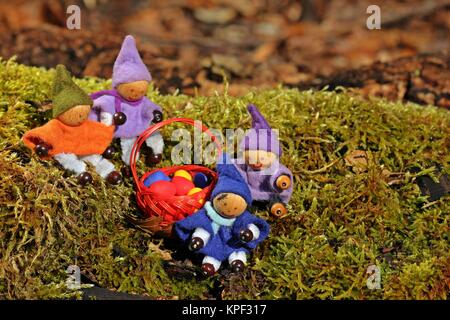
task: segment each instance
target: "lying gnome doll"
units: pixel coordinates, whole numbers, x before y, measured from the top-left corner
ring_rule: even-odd
[[[248,184],[254,201],[268,206],[271,214],[276,217],[284,216],[287,212],[286,205],[292,196],[293,186],[293,179],[292,172],[278,161],[282,152],[277,133],[273,131],[268,123],[255,106],[250,104],[247,108],[252,117],[252,128],[244,138],[241,143],[241,147],[243,154],[242,158],[233,159],[233,162],[240,173]]]
[[[56,70],[52,91],[53,119],[43,126],[28,131],[22,138],[26,146],[35,151],[37,155],[44,159],[53,158],[66,169],[78,174],[78,182],[82,185],[92,182],[92,176],[86,170],[86,161],[95,167],[97,173],[113,185],[121,182],[121,176],[112,163],[102,157],[102,154],[113,140],[114,126],[87,120],[93,102],[86,93],[72,81],[70,74],[63,65],[57,65]]]
[[[160,106],[152,102],[145,96],[147,92],[149,84],[152,79],[151,75],[142,60],[137,50],[135,41],[132,36],[128,35],[123,42],[121,49],[114,64],[112,79],[113,90],[107,90],[101,91],[91,94],[91,98],[94,99],[94,104],[88,119],[95,121],[105,121],[117,125],[114,138],[119,138],[122,151],[122,159],[127,166],[124,171],[126,175],[130,175],[129,167],[131,150],[138,136],[153,124],[162,121],[162,110]],[[157,163],[161,160],[164,143],[160,132],[156,132],[146,140],[146,144],[153,150],[147,160],[151,163]]]
[[[270,228],[266,222],[250,213],[247,208],[252,202],[250,190],[241,176],[224,153],[222,162],[217,164],[218,181],[211,195],[212,203],[208,200],[202,209],[175,224],[174,230],[181,240],[189,245],[189,249],[205,256],[202,263],[202,272],[206,275],[212,276],[220,268],[222,261],[227,259],[233,272],[242,272],[246,263],[246,255],[268,236]]]

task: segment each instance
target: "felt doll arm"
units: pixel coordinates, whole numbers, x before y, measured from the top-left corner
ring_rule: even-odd
[[[270,176],[270,185],[274,192],[281,193],[286,191],[289,192],[292,190],[293,179],[292,172],[282,164],[278,163],[278,169],[274,174]],[[290,183],[289,187],[285,189],[279,188],[277,185],[277,180],[281,177],[282,177],[285,176],[289,179]]]
[[[252,224],[256,227],[252,232],[257,230],[255,229],[257,228],[259,232],[258,237],[255,237],[255,234],[253,234],[253,239],[245,243],[244,246],[249,249],[253,249],[262,241],[269,235],[270,227],[266,221],[260,218],[259,218],[247,211],[240,216],[236,220],[232,231],[233,235],[236,239],[240,239],[241,231],[247,229]]]
[[[174,228],[175,232],[180,239],[184,242],[190,241],[191,236],[194,231],[198,228],[202,228],[208,232],[209,234],[213,234],[212,226],[211,221],[207,215],[206,211],[203,207],[202,209],[184,219],[179,221],[174,224]]]
[[[105,95],[94,100],[93,106],[89,115],[89,120],[100,122],[102,120],[101,118],[101,114],[104,113],[108,113],[112,115],[115,113],[115,106],[114,97]]]
[[[258,239],[260,235],[260,231],[258,227],[254,224],[252,223],[247,226],[248,230],[250,230],[252,232],[253,238],[254,240]]]
[[[153,102],[145,98],[145,106],[143,109],[144,114],[143,115],[150,123],[155,122],[160,122],[162,119],[162,109],[160,106]],[[160,121],[153,121],[155,120],[159,119],[158,120]]]
[[[44,159],[49,159],[62,151],[60,138],[65,135],[61,128],[61,122],[56,119],[52,119],[44,125],[30,130],[25,133],[22,139],[26,146],[32,150],[38,153],[37,147],[43,145],[47,148],[47,154],[40,157]]]
[[[201,249],[205,246],[206,246],[211,236],[209,232],[204,229],[200,227],[201,228],[196,228],[193,234],[189,245],[189,249],[192,251],[196,251]]]
[[[107,112],[100,112],[100,122],[108,126],[109,126],[113,124],[113,115],[111,113]]]
[[[192,238],[196,237],[202,239],[205,246],[207,244],[211,236],[211,234],[203,228],[199,227],[198,229],[197,227],[192,235]]]
[[[244,242],[250,242],[254,240],[257,240],[260,236],[260,231],[258,227],[254,224],[252,223],[248,225],[247,224],[247,228],[240,231],[240,239]]]
[[[143,108],[145,118],[148,119],[150,127],[153,123],[162,122],[162,110],[160,106],[145,98],[145,108]],[[154,154],[158,155],[162,154],[164,146],[164,142],[162,137],[159,131],[157,131],[149,137],[146,141],[147,146],[151,148]]]
[[[240,231],[240,240],[246,243],[258,238],[259,236],[259,229],[255,226],[252,223],[251,227],[252,226],[253,231],[249,228],[250,226],[251,225],[247,226],[247,228]],[[253,232],[255,231],[255,229],[258,237],[255,237]]]
[[[162,154],[164,146],[164,141],[160,132],[158,131],[157,131],[151,135],[146,141],[146,145],[151,148],[154,154]]]

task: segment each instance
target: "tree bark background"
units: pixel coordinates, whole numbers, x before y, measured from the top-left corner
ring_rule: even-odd
[[[349,87],[362,94],[381,96],[393,100],[403,100],[449,108],[449,63],[450,0],[425,1],[413,0],[381,2],[381,30],[366,29],[367,7],[372,1],[331,0],[303,1],[282,0],[278,1],[249,0],[237,1],[227,0],[145,1],[127,0],[110,2],[100,0],[70,1],[62,0],[10,1],[0,0],[0,56],[6,59],[15,56],[19,62],[31,65],[50,67],[62,62],[77,76],[111,77],[112,66],[124,35],[133,34],[138,40],[139,49],[154,78],[155,84],[164,93],[179,91],[188,94],[198,93],[207,95],[224,90],[223,81],[225,77],[229,83],[229,93],[233,95],[245,94],[251,87],[266,88],[281,84],[302,89],[340,86]],[[66,9],[69,4],[78,4],[81,9],[82,30],[67,30],[66,25]]]

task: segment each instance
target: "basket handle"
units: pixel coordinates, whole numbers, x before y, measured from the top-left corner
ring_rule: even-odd
[[[141,187],[139,183],[139,179],[137,175],[136,168],[137,155],[143,143],[154,133],[159,129],[164,126],[175,122],[179,122],[189,124],[201,130],[209,136],[216,145],[220,154],[222,150],[222,146],[217,137],[205,126],[200,124],[194,120],[189,118],[171,118],[166,120],[165,120],[151,126],[147,129],[139,136],[135,142],[131,151],[130,158],[130,165],[133,177],[135,184],[139,191],[141,191]]]

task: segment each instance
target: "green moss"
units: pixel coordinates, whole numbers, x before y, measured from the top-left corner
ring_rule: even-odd
[[[450,174],[450,115],[447,110],[410,104],[390,103],[381,100],[365,101],[342,93],[289,90],[280,87],[272,90],[249,92],[244,98],[219,95],[210,97],[162,96],[152,88],[148,96],[164,107],[166,117],[183,116],[201,120],[211,128],[249,128],[250,120],[245,108],[248,102],[256,103],[274,127],[279,129],[285,151],[282,160],[295,174],[295,188],[288,216],[278,221],[271,221],[272,231],[270,238],[253,254],[249,270],[243,275],[224,276],[222,296],[227,299],[243,298],[400,299],[447,299],[450,291],[449,204],[448,197],[429,204],[414,182],[416,176],[430,173],[429,167],[440,164],[446,174]],[[123,216],[136,210],[131,183],[111,188],[96,176],[93,186],[78,188],[73,177],[67,177],[52,161],[41,161],[22,144],[20,139],[24,132],[49,120],[49,112],[41,104],[48,99],[54,71],[17,65],[14,61],[1,61],[0,69],[0,298],[61,298],[80,297],[79,292],[71,292],[65,288],[66,267],[76,263],[86,275],[106,288],[164,298],[207,298],[214,284],[213,280],[178,280],[165,273],[162,263],[170,252],[165,243],[126,225]],[[366,150],[369,159],[367,171],[356,173],[346,166],[343,159],[351,150]],[[381,290],[368,290],[366,268],[374,263],[381,268]],[[109,88],[110,82],[93,78],[75,81],[87,91]],[[383,169],[404,174],[396,185],[390,185],[381,173]],[[169,126],[163,132],[167,142],[174,127]],[[406,173],[412,166],[423,170],[416,174]],[[116,258],[112,253],[116,246],[124,255]],[[170,148],[165,149],[165,160],[170,158]],[[170,166],[170,161],[166,160],[160,166]],[[268,217],[267,213],[260,211],[259,216]]]

